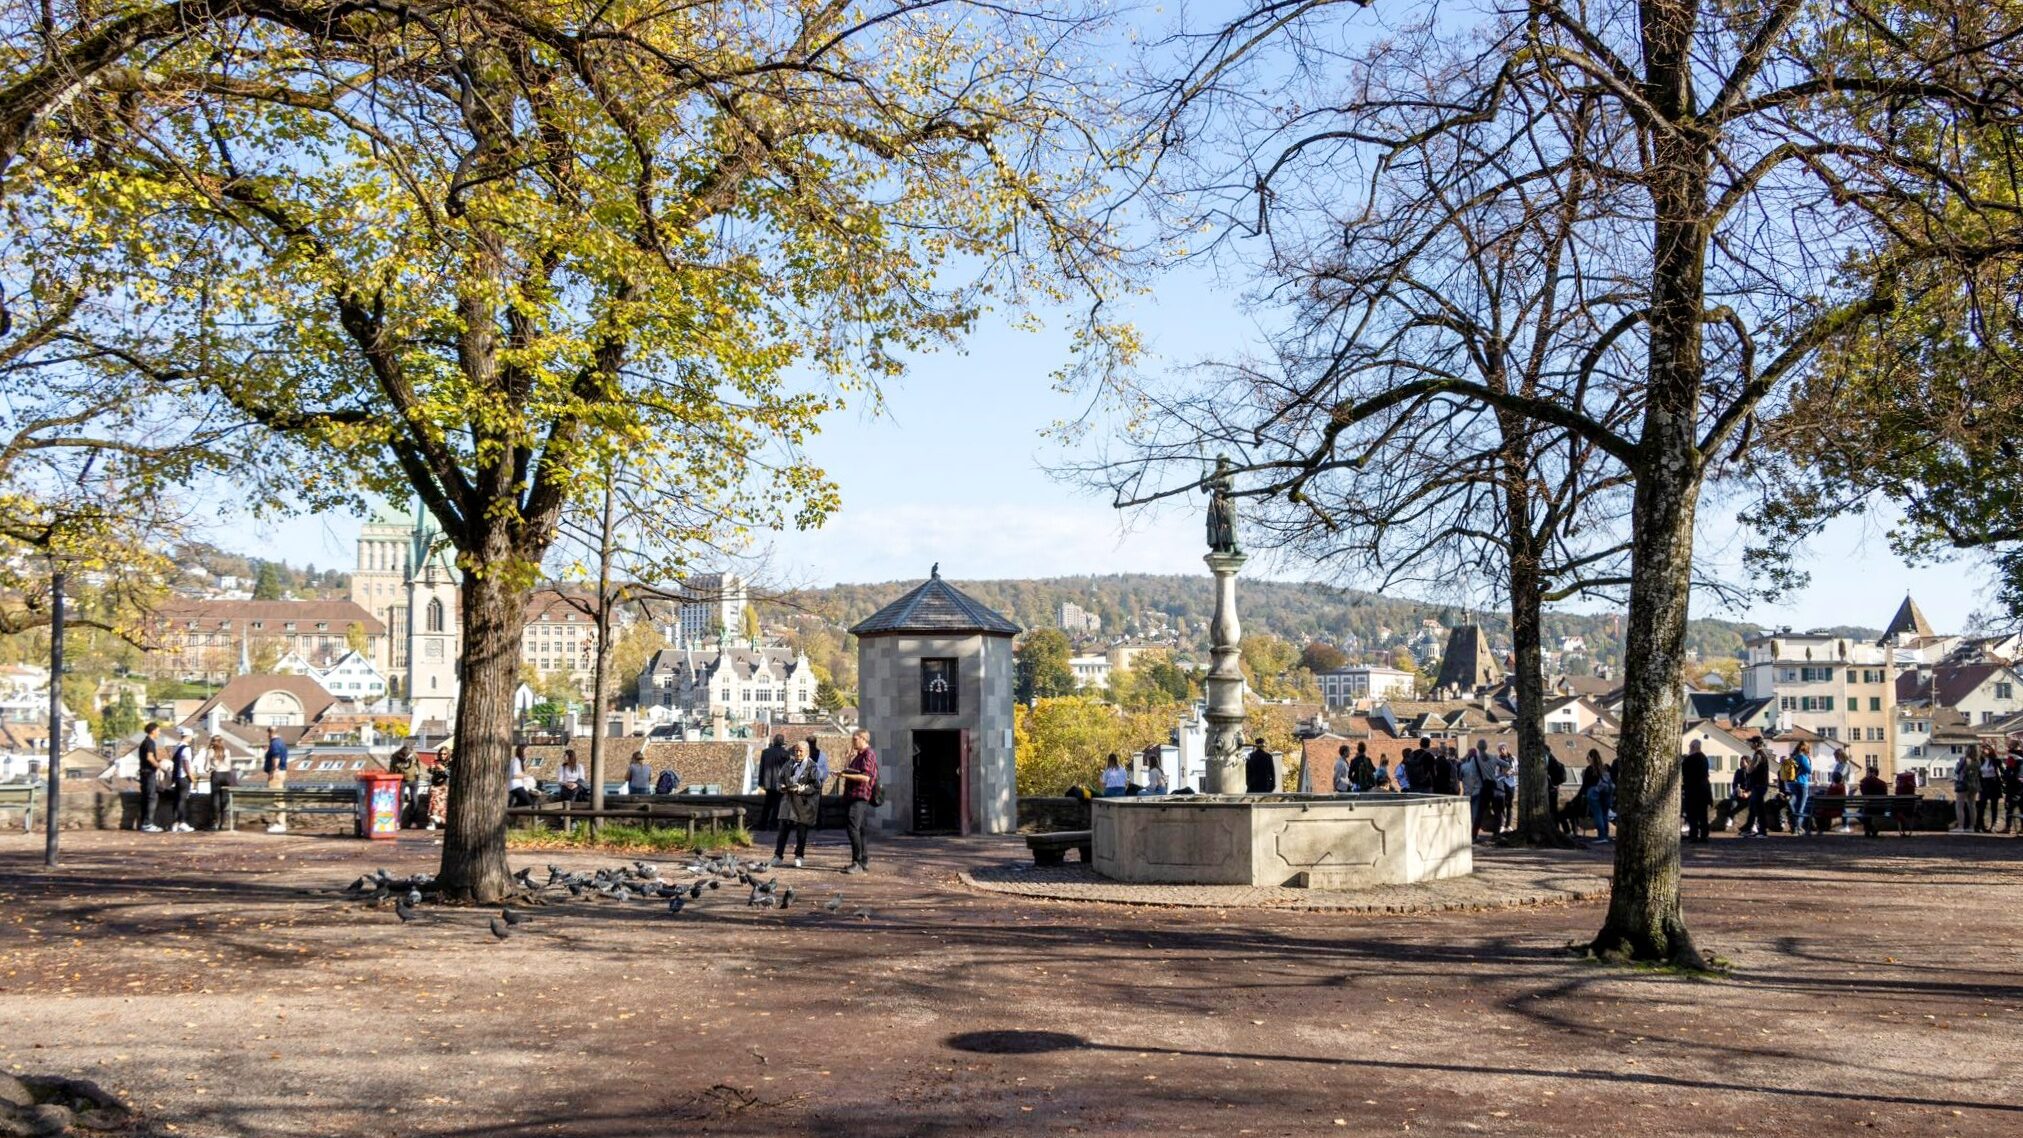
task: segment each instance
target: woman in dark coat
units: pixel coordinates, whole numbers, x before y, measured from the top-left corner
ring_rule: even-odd
[[[794,867],[801,868],[809,832],[818,821],[820,788],[828,777],[825,760],[818,755],[811,758],[805,745],[796,742],[789,750],[788,758],[780,773],[781,802],[774,860],[783,862],[790,833],[796,837]]]

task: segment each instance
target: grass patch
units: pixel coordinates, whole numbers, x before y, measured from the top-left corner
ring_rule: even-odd
[[[507,847],[518,850],[590,850],[616,852],[712,852],[728,848],[741,848],[751,845],[751,835],[743,827],[723,828],[716,832],[697,830],[692,839],[683,827],[651,827],[639,824],[606,822],[594,838],[587,822],[580,822],[572,830],[519,828],[507,830]]]

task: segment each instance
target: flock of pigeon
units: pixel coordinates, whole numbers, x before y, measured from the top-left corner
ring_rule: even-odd
[[[688,877],[677,880],[664,876],[661,866],[642,861],[615,868],[572,873],[550,863],[546,881],[537,885],[531,868],[523,868],[513,875],[525,898],[542,903],[561,890],[571,899],[598,898],[626,902],[645,900],[666,901],[669,915],[678,915],[710,893],[733,883],[747,888],[746,908],[785,911],[795,904],[797,889],[780,884],[774,859],[744,861],[729,853],[716,857],[701,857],[677,870]],[[377,909],[391,899],[397,918],[404,924],[418,919],[417,908],[434,892],[435,878],[428,873],[397,877],[380,868],[374,874],[359,876],[344,893]],[[507,904],[488,924],[495,939],[508,940],[515,927],[529,920],[527,912]],[[844,898],[840,891],[814,908],[831,915],[842,912]],[[869,920],[869,909],[859,908],[850,915]]]

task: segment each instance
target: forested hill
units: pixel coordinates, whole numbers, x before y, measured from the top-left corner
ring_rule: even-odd
[[[1214,601],[1207,576],[1122,574],[1021,580],[957,581],[959,587],[1028,628],[1057,625],[1059,604],[1070,601],[1102,618],[1101,637],[1178,635],[1180,644],[1202,647]],[[1445,628],[1461,622],[1467,614],[1459,607],[1310,583],[1246,580],[1240,584],[1240,614],[1244,632],[1268,632],[1298,643],[1317,639],[1343,645],[1353,637],[1367,657],[1388,657],[1388,649],[1421,633],[1428,619]],[[782,608],[804,607],[846,627],[904,593],[918,581],[843,585],[791,593],[780,598]],[[1582,637],[1595,664],[1614,665],[1619,655],[1621,616],[1614,614],[1548,613],[1545,619],[1547,648],[1556,648],[1565,638]],[[1745,636],[1758,630],[1755,625],[1710,619],[1691,622],[1688,644],[1706,658],[1738,655]],[[1473,613],[1500,645],[1508,642],[1508,619],[1500,613]],[[1875,638],[1877,631],[1849,628],[1847,634]]]

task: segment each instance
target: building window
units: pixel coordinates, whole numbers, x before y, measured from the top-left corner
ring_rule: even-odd
[[[922,658],[921,663],[921,715],[952,715],[958,713],[959,699],[957,661],[952,658]]]
[[[427,607],[425,615],[425,631],[432,632],[442,632],[444,628],[445,615],[443,606],[439,598],[432,598]]]
[[[1882,701],[1880,697],[1870,697],[1869,704],[1869,710],[1872,712],[1880,712],[1882,709]]]
[[[2009,700],[2013,698],[2013,684],[2005,682],[1999,682],[1994,685],[1995,691],[1995,698],[2002,700]]]

